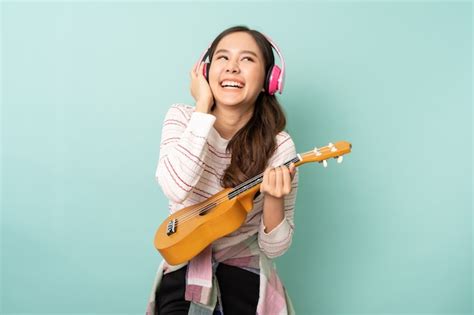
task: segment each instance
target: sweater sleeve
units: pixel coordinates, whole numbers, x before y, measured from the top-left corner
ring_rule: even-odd
[[[177,203],[181,203],[187,198],[198,181],[205,167],[204,161],[207,150],[207,138],[216,118],[212,115],[193,111],[189,118],[189,112],[185,110],[184,105],[178,104],[173,104],[166,114],[163,124],[161,137],[159,159],[155,173],[155,177],[168,199]]]
[[[299,174],[298,169],[297,168],[291,184],[292,188],[291,193],[284,197],[284,219],[271,231],[269,233],[265,232],[265,227],[263,223],[263,214],[261,217],[258,236],[258,242],[261,249],[269,258],[274,258],[282,255],[287,251],[291,244],[294,230],[294,213]],[[285,133],[286,137],[280,142],[277,150],[269,162],[269,166],[275,167],[283,164],[296,156],[296,152],[294,143],[290,136]]]

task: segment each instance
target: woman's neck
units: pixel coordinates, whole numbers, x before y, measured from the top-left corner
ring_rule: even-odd
[[[244,107],[220,106],[216,106],[212,113],[216,118],[216,120],[214,124],[214,128],[218,131],[221,136],[226,139],[230,139],[249,121],[253,114],[254,106],[250,106]]]

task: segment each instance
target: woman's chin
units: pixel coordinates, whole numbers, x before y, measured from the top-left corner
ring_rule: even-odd
[[[215,99],[217,103],[224,105],[234,105],[240,103],[241,103],[244,98],[242,95],[238,95],[229,93],[230,94],[223,94],[215,95]]]

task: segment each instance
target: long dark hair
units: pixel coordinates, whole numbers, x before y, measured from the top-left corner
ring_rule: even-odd
[[[221,180],[221,185],[226,188],[235,186],[261,173],[265,170],[269,159],[276,149],[276,135],[284,129],[286,124],[286,118],[283,110],[275,95],[269,95],[266,91],[261,93],[256,100],[253,114],[250,120],[233,137],[229,142],[227,148],[227,152],[231,152],[231,163],[225,171]],[[238,25],[229,28],[223,31],[214,39],[209,50],[209,59],[211,62],[216,48],[221,39],[227,35],[236,32],[245,32],[251,35],[256,42],[264,58],[265,70],[266,76],[269,70],[274,64],[274,57],[271,45],[264,35],[257,31],[250,29],[246,26]],[[211,107],[211,111],[215,109],[216,103]]]

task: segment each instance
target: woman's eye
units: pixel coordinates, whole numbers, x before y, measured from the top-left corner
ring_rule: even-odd
[[[250,61],[253,61],[253,59],[249,57],[243,57],[242,60],[247,59]],[[225,56],[220,56],[216,58],[218,60],[222,58],[224,58],[229,59]]]

